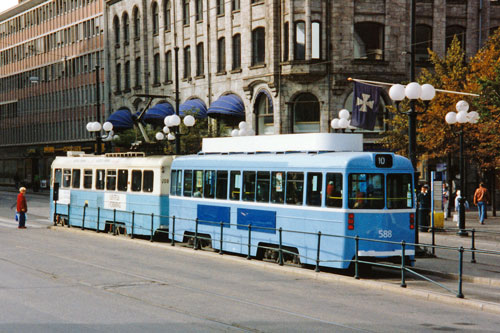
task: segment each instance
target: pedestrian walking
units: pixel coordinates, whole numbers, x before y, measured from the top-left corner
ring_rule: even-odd
[[[430,224],[430,215],[429,217],[431,206],[431,196],[428,190],[428,185],[423,185],[420,192],[417,197],[418,211],[418,217],[419,227],[421,231],[427,231]]]
[[[27,206],[26,198],[25,197],[26,189],[25,187],[21,187],[18,192],[20,192],[17,197],[17,207],[16,209],[18,217],[18,228],[20,229],[24,229],[26,228],[25,224],[26,218],[26,213],[28,209]]]
[[[486,211],[486,205],[489,204],[490,199],[488,190],[486,188],[483,182],[481,182],[475,192],[473,200],[474,204],[478,207],[479,221],[480,224],[484,224],[485,215]]]
[[[460,201],[462,197],[461,195],[461,191],[459,190],[456,191],[455,204],[455,210],[457,213],[455,216],[456,216],[457,228],[459,225],[460,207]],[[464,214],[469,208],[469,204],[467,200],[465,198],[464,200],[464,210],[465,208]],[[455,221],[455,217],[454,216],[454,221]]]

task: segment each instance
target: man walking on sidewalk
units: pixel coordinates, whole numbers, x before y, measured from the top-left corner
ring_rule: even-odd
[[[20,192],[17,197],[17,209],[16,209],[18,216],[18,221],[19,223],[18,228],[21,229],[25,229],[26,227],[25,225],[26,217],[25,215],[27,211],[27,204],[25,196],[26,188],[22,186],[19,190]]]
[[[484,224],[485,215],[486,209],[486,205],[489,204],[489,200],[490,200],[488,191],[485,187],[484,183],[481,182],[476,190],[474,194],[473,202],[478,208],[479,218],[479,222],[480,224]]]

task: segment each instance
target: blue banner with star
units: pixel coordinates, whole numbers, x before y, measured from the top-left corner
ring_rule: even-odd
[[[354,88],[353,105],[351,119],[351,126],[352,126],[369,130],[373,130],[375,125],[379,106],[381,87],[369,85],[357,82],[354,82]]]

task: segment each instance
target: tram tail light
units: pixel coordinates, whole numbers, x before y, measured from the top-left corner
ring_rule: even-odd
[[[410,213],[410,224],[409,226],[412,231],[415,227],[415,215],[414,213]]]
[[[354,215],[353,213],[349,213],[348,216],[348,230],[354,230]]]

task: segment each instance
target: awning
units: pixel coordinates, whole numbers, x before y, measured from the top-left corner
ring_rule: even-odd
[[[181,116],[184,116],[186,111],[187,112],[193,115],[194,117],[199,118],[207,118],[207,109],[205,104],[202,100],[198,99],[190,99],[179,106],[179,112]]]
[[[134,124],[131,112],[127,109],[120,109],[112,113],[106,121],[111,122],[113,125],[113,131],[129,129],[133,128],[133,124]]]
[[[217,118],[221,116],[227,116],[236,118],[245,119],[245,110],[243,102],[240,97],[234,94],[231,94],[222,96],[210,105],[207,111],[208,116],[212,117]]]
[[[141,120],[152,125],[163,126],[164,122],[164,119],[166,116],[175,114],[173,106],[169,103],[162,103],[154,106],[145,111],[143,115]]]

